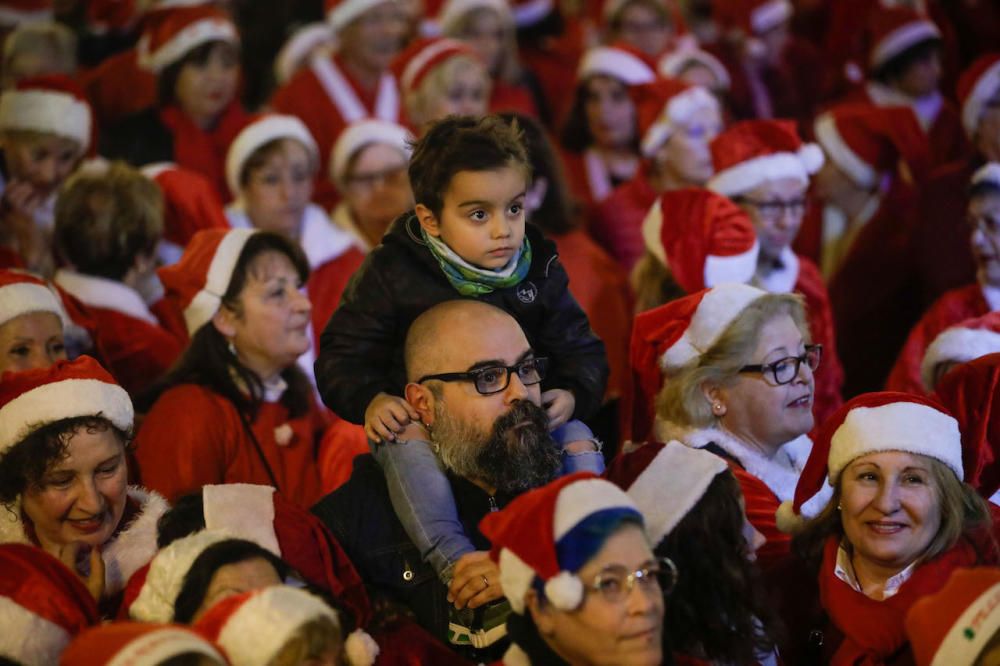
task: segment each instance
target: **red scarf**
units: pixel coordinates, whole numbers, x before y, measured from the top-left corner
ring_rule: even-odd
[[[974,548],[964,538],[950,550],[928,562],[919,565],[895,595],[883,601],[876,601],[855,590],[834,575],[840,538],[832,535],[825,545],[822,565],[819,577],[820,599],[832,622],[845,635],[831,662],[831,666],[877,666],[883,664],[907,643],[903,619],[913,603],[924,596],[937,592],[947,581],[951,573],[958,567],[975,565],[979,559]]]
[[[173,158],[178,165],[204,175],[215,187],[223,201],[228,202],[233,198],[233,194],[229,193],[225,175],[225,160],[230,145],[240,131],[252,120],[252,116],[243,110],[238,101],[232,101],[220,115],[212,129],[204,130],[197,126],[185,113],[175,106],[169,106],[161,110],[159,114],[160,119],[169,130],[173,137]]]

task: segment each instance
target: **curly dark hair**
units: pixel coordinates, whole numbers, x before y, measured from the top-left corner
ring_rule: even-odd
[[[716,476],[699,502],[655,548],[656,556],[669,557],[678,568],[677,584],[667,601],[664,622],[664,637],[675,651],[717,663],[757,664],[760,655],[773,651],[781,630],[778,619],[767,603],[765,591],[757,568],[747,557],[747,545],[743,536],[744,516],[739,485],[732,473],[727,471]]]
[[[25,491],[33,487],[41,487],[46,472],[65,458],[70,439],[83,428],[89,433],[105,432],[110,429],[118,438],[126,452],[131,448],[132,432],[119,429],[106,418],[99,414],[67,418],[36,426],[28,436],[15,444],[0,456],[0,503],[10,509]]]

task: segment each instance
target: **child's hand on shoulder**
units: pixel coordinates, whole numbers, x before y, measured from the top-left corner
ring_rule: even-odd
[[[414,407],[401,397],[393,396],[383,392],[378,394],[370,403],[365,412],[365,420],[364,429],[369,439],[376,442],[381,441],[391,442],[397,440],[397,435],[402,433],[412,421],[419,422],[419,416]]]
[[[570,391],[563,389],[551,389],[541,394],[542,405],[546,410],[549,420],[549,425],[550,429],[557,428],[570,420],[575,409],[575,398]]]

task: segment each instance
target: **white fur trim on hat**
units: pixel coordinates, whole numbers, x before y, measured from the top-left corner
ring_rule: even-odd
[[[929,666],[952,666],[960,664],[986,663],[977,661],[984,648],[992,639],[1000,627],[1000,582],[981,593],[961,614],[952,625],[938,647]]]
[[[526,0],[528,1],[516,3],[513,9],[513,15],[515,23],[518,27],[524,27],[534,25],[550,14],[555,6],[553,0]]]
[[[526,596],[536,575],[534,569],[518,557],[514,552],[507,548],[502,548],[499,554],[498,563],[500,571],[500,584],[505,596],[509,600],[513,613],[524,614]]]
[[[705,261],[703,278],[705,286],[710,288],[729,283],[749,283],[756,272],[760,247],[759,242],[755,239],[753,246],[744,253],[729,256],[707,255]]]
[[[399,124],[383,120],[369,119],[352,124],[340,134],[332,149],[330,159],[330,175],[336,185],[342,189],[345,185],[346,171],[351,158],[358,150],[372,143],[378,143],[388,145],[399,150],[408,162],[412,149],[412,134],[405,128]]]
[[[450,38],[442,38],[420,49],[406,64],[400,76],[399,84],[404,94],[410,93],[416,89],[427,72],[428,63],[434,60],[438,55],[451,50],[458,50],[452,57],[476,57],[468,53],[468,49],[463,42]]]
[[[579,607],[583,600],[584,590],[581,580],[573,573],[566,571],[561,571],[544,583],[544,591],[546,599],[558,610],[569,611],[574,610]]]
[[[52,290],[42,285],[30,282],[19,282],[0,287],[0,325],[22,315],[37,312],[46,312],[58,315],[64,326],[68,323],[68,316],[63,307],[61,302]]]
[[[254,229],[235,229],[228,231],[217,248],[210,265],[205,284],[184,310],[184,317],[189,334],[192,335],[211,320],[220,307],[222,297],[228,288],[237,262],[247,241],[257,231]]]
[[[345,653],[349,666],[372,666],[380,652],[380,648],[377,643],[370,634],[360,629],[356,629],[347,636],[345,643]]]
[[[933,38],[941,39],[941,33],[933,22],[926,20],[919,20],[905,24],[894,30],[880,40],[873,51],[870,58],[870,67],[878,68],[910,47],[922,41]]]
[[[211,41],[220,41],[238,45],[240,41],[238,32],[232,22],[221,18],[203,18],[185,27],[155,51],[149,52],[149,40],[145,37],[140,40],[138,47],[139,63],[143,68],[158,74],[196,48]]]
[[[240,178],[244,165],[258,149],[274,140],[283,139],[291,139],[297,141],[304,146],[314,162],[319,161],[319,152],[312,135],[300,119],[294,116],[274,114],[265,116],[245,127],[233,141],[227,153],[226,164],[226,173],[227,183],[233,196],[238,196],[241,189]]]
[[[694,64],[702,66],[710,70],[719,83],[719,87],[729,91],[731,84],[731,78],[726,68],[720,60],[708,52],[696,47],[677,49],[661,58],[658,64],[658,71],[660,75],[669,78],[680,78],[685,70]]]
[[[961,111],[963,126],[969,139],[974,137],[986,103],[995,95],[1000,87],[1000,59],[985,71],[978,79],[963,104]]]
[[[655,80],[655,73],[651,67],[639,57],[621,49],[603,46],[589,49],[582,58],[577,71],[578,80],[597,75],[604,75],[617,79],[630,86],[649,83]]]
[[[54,17],[54,13],[51,6],[34,10],[25,9],[23,10],[8,6],[0,5],[0,26],[7,26],[14,27],[25,24],[52,21]]]
[[[833,116],[829,113],[825,113],[817,119],[814,126],[816,139],[822,146],[826,154],[836,165],[841,170],[859,186],[865,188],[873,188],[877,182],[879,175],[874,168],[854,152],[843,139],[838,130]]]
[[[614,508],[626,508],[640,512],[632,500],[622,489],[603,479],[594,478],[581,480],[565,486],[560,492],[556,500],[553,519],[554,539],[557,542],[582,521],[596,512]]]
[[[64,628],[20,605],[6,596],[0,596],[0,625],[3,629],[0,633],[0,655],[11,659],[26,666],[47,666],[58,663],[60,655],[69,643],[72,638]]]
[[[796,514],[794,510],[794,501],[790,499],[781,502],[775,514],[777,528],[782,532],[788,534],[794,534],[801,530],[809,520],[816,516],[826,507],[833,495],[835,489],[828,483],[824,483],[818,492],[803,504],[800,510],[800,514]]]
[[[921,365],[921,376],[925,389],[929,392],[934,390],[935,369],[939,363],[949,362],[957,364],[964,363],[989,354],[1000,352],[1000,333],[985,329],[975,329],[956,326],[947,329],[937,336],[925,352]]]
[[[90,109],[87,103],[66,92],[51,90],[29,89],[31,90],[9,90],[0,95],[0,129],[11,130],[31,131],[54,135],[71,139],[80,145],[80,154],[86,152],[90,143],[92,121]]]
[[[397,0],[342,0],[326,14],[326,21],[333,29],[335,33],[338,32],[364,13],[382,4],[389,3],[395,3]]]
[[[810,175],[816,173],[825,161],[822,150],[817,144],[803,144],[796,153],[788,152],[779,152],[750,159],[715,174],[708,182],[706,188],[726,196],[733,196],[749,191],[766,182],[792,177],[807,186]]]
[[[627,490],[628,495],[633,499],[643,514],[646,532],[652,545],[657,546],[694,507],[701,499],[716,476],[727,470],[728,466],[724,459],[710,452],[689,447],[673,440],[664,446]]]
[[[974,186],[984,183],[988,183],[1000,189],[1000,163],[994,162],[989,162],[978,169],[973,175],[971,179],[970,184]]]
[[[794,9],[791,3],[787,0],[771,0],[771,1],[761,5],[752,11],[750,19],[751,26],[755,34],[761,34],[776,27],[792,17]]]
[[[253,595],[233,612],[224,624],[216,642],[225,650],[232,664],[269,664],[300,627],[313,620],[324,618],[339,626],[339,619],[334,611],[320,599],[303,590],[281,585],[267,588]]]
[[[171,627],[165,627],[144,634],[131,641],[111,658],[105,666],[136,666],[140,664],[158,664],[180,655],[193,653],[209,657],[220,663],[226,663],[225,659],[217,649],[206,640],[191,632]]]
[[[132,427],[134,416],[133,406],[127,392],[121,386],[96,379],[66,379],[38,386],[18,396],[0,408],[0,452],[5,451],[25,438],[41,425],[63,419],[100,414],[118,428],[127,431]]]
[[[641,140],[641,151],[647,157],[652,157],[667,140],[678,126],[687,124],[699,114],[708,109],[718,109],[718,99],[702,86],[693,86],[669,98],[657,119],[645,133]]]
[[[443,6],[438,16],[438,21],[442,32],[447,33],[469,12],[482,9],[492,10],[498,14],[503,22],[507,24],[513,24],[513,16],[510,6],[506,0],[447,0]]]
[[[281,84],[287,82],[292,77],[307,55],[324,44],[328,44],[332,47],[335,43],[335,39],[329,23],[323,22],[315,22],[307,25],[296,31],[284,44],[275,59],[274,71],[277,83]]]
[[[744,284],[724,284],[713,288],[704,296],[682,337],[667,350],[661,358],[661,368],[665,371],[679,368],[697,359],[711,347],[746,307],[759,298],[767,294],[763,290]]]
[[[281,556],[280,546],[274,527],[275,511],[274,506],[274,488],[270,486],[242,483],[206,485],[202,488],[205,527],[209,530],[227,530],[239,538],[253,541],[277,556]]]
[[[960,480],[964,478],[961,452],[961,438],[957,421],[953,417],[926,405],[910,402],[896,402],[874,407],[856,407],[850,411],[831,439],[828,462],[829,484],[835,485],[842,470],[854,460],[866,454],[889,451],[899,451],[931,457],[946,464]]]

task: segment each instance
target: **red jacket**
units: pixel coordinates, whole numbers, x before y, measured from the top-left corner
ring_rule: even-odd
[[[593,236],[626,271],[630,271],[646,250],[641,231],[642,223],[657,197],[657,193],[649,183],[644,169],[640,169],[639,173],[626,183],[617,188],[599,205],[596,225],[592,231]]]

